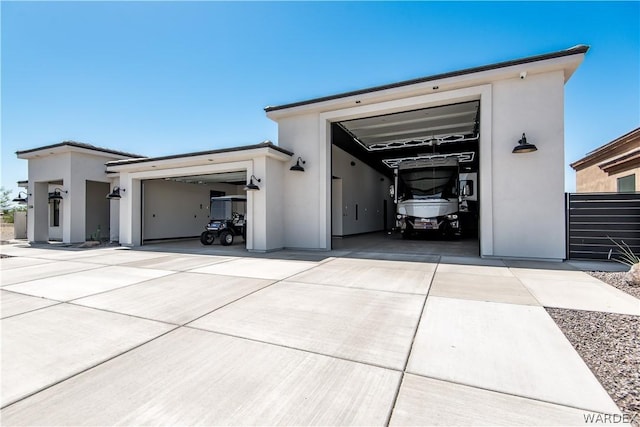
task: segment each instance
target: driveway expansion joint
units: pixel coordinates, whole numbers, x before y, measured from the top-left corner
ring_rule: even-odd
[[[397,402],[404,379],[407,372],[407,367],[409,362],[422,317],[423,317],[426,307],[427,299],[432,288],[433,282],[440,264],[438,262],[431,277],[427,292],[424,298],[419,316],[418,316],[411,343],[409,347],[402,371],[401,377],[393,399],[393,400],[385,426],[390,424]]]
[[[283,344],[275,343],[271,342],[229,333],[187,325],[183,325],[183,327],[205,332],[216,334],[258,343],[301,352],[345,361],[396,372],[400,373],[404,372],[399,369],[368,362],[350,359],[345,357],[319,352],[307,349],[290,346]]]
[[[408,372],[408,374],[420,377],[427,378],[452,384],[476,389],[508,396],[549,404],[556,406],[574,409],[587,412],[601,413],[599,410],[586,408],[542,399],[504,391],[470,384],[462,382],[453,381],[449,379],[441,378],[435,376],[419,374],[414,372]]]
[[[55,303],[53,304],[25,311],[0,318],[0,320],[3,320],[12,318],[37,311],[61,305],[61,304],[65,304],[67,303],[63,301],[51,300]],[[32,295],[22,294],[17,292],[13,292],[13,293],[26,296],[33,297]],[[7,291],[10,292],[12,291]]]
[[[79,303],[71,301],[63,302],[63,304],[71,305],[85,309],[95,310],[112,314],[144,320],[148,321],[155,322],[177,327],[182,326],[181,324],[155,319],[149,318],[128,313],[125,313],[113,310],[97,307],[79,304]]]
[[[180,328],[180,326],[175,326],[177,327],[168,330],[150,339],[136,345],[122,352],[107,358],[90,366],[80,370],[54,382],[38,389],[0,407],[0,410],[3,410],[43,391],[49,389],[70,379],[78,376],[89,371],[110,361],[120,357],[130,352],[162,337]]]
[[[305,285],[322,286],[344,289],[350,289],[366,291],[377,292],[406,295],[411,296],[415,296],[424,297],[428,294],[424,293],[420,293],[399,291],[388,290],[384,289],[370,288],[354,286],[348,286],[326,283],[321,283],[307,282],[295,279],[291,280],[287,279],[282,279],[288,283],[297,283]]]

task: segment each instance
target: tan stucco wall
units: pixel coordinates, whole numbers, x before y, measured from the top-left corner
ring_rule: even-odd
[[[578,193],[595,192],[617,192],[617,179],[623,177],[630,175],[635,173],[636,191],[640,191],[640,166],[635,168],[609,175],[605,172],[597,165],[593,165],[581,170],[576,171],[576,190]]]

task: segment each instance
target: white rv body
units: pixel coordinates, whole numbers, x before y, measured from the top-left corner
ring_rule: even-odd
[[[415,200],[411,199],[398,202],[397,213],[406,216],[426,218],[433,218],[457,212],[459,207],[458,200],[431,199],[423,200]]]
[[[395,179],[394,196],[397,208],[397,215],[398,225],[404,238],[417,231],[437,230],[446,235],[460,235],[461,231],[459,215],[469,212],[469,206],[468,201],[477,201],[477,195],[475,189],[478,174],[474,172],[459,173],[458,157],[447,157],[416,159],[399,163],[395,169]]]

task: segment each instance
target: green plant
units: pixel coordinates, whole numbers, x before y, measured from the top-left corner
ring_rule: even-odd
[[[0,210],[2,211],[3,215],[3,216],[8,214],[11,208],[11,190],[7,190],[4,186],[0,186]]]
[[[629,246],[625,242],[621,240],[620,243],[616,242],[615,240],[608,236],[607,236],[619,249],[620,258],[613,258],[611,257],[613,249],[609,250],[608,258],[626,265],[631,266],[640,263],[640,256],[634,253]]]
[[[96,231],[96,232],[91,234],[89,237],[89,241],[100,241],[101,239],[101,228],[99,224]]]

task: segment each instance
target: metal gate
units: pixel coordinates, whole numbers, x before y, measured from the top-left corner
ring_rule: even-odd
[[[566,197],[567,243],[567,259],[594,259],[603,260],[608,259],[610,254],[614,259],[620,250],[611,240],[619,243],[624,242],[636,254],[640,254],[640,193],[568,193]]]

